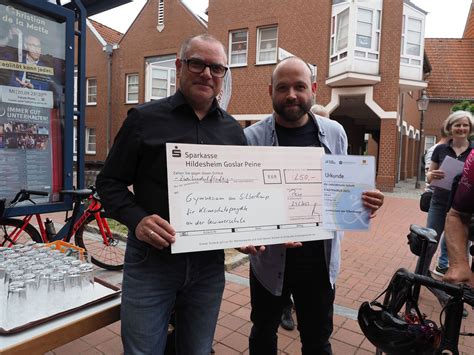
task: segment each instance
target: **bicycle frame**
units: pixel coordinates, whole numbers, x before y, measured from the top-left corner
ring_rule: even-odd
[[[441,290],[445,292],[452,297],[444,309],[446,315],[444,325],[442,329],[441,343],[437,349],[435,354],[443,354],[445,350],[455,355],[459,354],[458,345],[463,314],[463,307],[464,303],[472,305],[474,302],[474,290],[465,285],[455,285],[440,281],[435,280],[429,277],[412,273],[404,269],[399,269],[394,275],[389,286],[384,304],[388,301],[387,307],[395,312],[401,309],[408,293],[412,292],[414,286],[423,286]]]
[[[82,199],[79,198],[75,198],[74,206],[72,216],[68,218],[65,225],[53,236],[48,236],[48,234],[41,214],[26,215],[22,219],[23,222],[21,227],[14,230],[10,236],[10,241],[4,245],[10,248],[34,217],[36,220],[42,241],[45,243],[61,240],[68,242],[86,220],[89,216],[93,215],[96,220],[105,245],[109,245],[109,240],[108,236],[111,235],[111,231],[106,219],[101,217],[102,206],[99,201],[91,195],[87,198],[90,202],[89,206],[82,212],[81,211],[83,206]]]

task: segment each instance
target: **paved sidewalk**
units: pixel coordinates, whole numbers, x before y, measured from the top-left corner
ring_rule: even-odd
[[[403,266],[413,271],[416,259],[410,252],[406,242],[406,235],[411,223],[425,225],[426,215],[418,209],[418,199],[420,192],[414,190],[414,180],[407,183],[400,184],[393,193],[387,195],[385,204],[373,221],[369,232],[346,233],[342,246],[342,264],[340,276],[337,282],[334,332],[332,338],[333,350],[335,354],[374,354],[375,348],[363,337],[356,320],[357,310],[361,302],[375,298],[386,286],[395,270]],[[214,348],[217,355],[248,354],[248,337],[251,326],[249,318],[250,312],[250,296],[248,284],[248,261],[227,272],[227,280],[216,332]],[[120,324],[118,322],[47,353],[56,355],[87,354],[123,354],[120,338]],[[298,331],[286,331],[280,328],[278,344],[280,354],[301,354]],[[432,295],[424,290],[421,295],[421,310],[438,324],[441,308]],[[461,337],[459,348],[464,354],[474,354],[474,338]],[[120,285],[121,275],[100,271],[100,276]],[[474,332],[474,318],[470,309],[470,315],[463,323],[463,330]]]

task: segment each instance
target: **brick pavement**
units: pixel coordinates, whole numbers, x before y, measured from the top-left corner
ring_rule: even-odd
[[[335,315],[332,342],[334,353],[343,355],[354,354],[373,354],[375,349],[362,334],[355,319],[356,312],[361,302],[372,299],[382,291],[397,268],[404,267],[414,270],[416,258],[409,252],[405,239],[410,223],[425,224],[426,214],[418,210],[418,200],[411,198],[398,198],[388,193],[384,206],[373,221],[369,232],[347,232],[342,245],[342,263],[341,272],[337,283]],[[227,355],[238,354],[248,354],[248,337],[251,325],[249,318],[250,312],[250,298],[248,284],[248,262],[238,266],[229,272],[216,331],[214,348],[217,354]],[[47,355],[74,354],[121,354],[123,351],[120,340],[120,326],[118,322],[51,351]],[[298,331],[287,331],[280,328],[278,346],[280,354],[301,354]],[[429,292],[422,291],[420,309],[439,324],[440,306]],[[474,338],[461,337],[459,348],[465,354],[474,354]],[[471,311],[469,317],[463,321],[463,330],[474,332],[474,318]]]

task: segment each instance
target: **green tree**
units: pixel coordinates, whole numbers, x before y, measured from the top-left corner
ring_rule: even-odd
[[[461,102],[456,104],[452,106],[451,111],[453,112],[461,110],[465,111],[469,111],[474,114],[474,103],[472,103],[469,101],[463,101]]]

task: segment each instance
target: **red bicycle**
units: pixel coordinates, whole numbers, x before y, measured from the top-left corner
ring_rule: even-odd
[[[73,209],[70,217],[66,211],[65,224],[56,232],[52,221],[47,217],[44,221],[41,214],[26,215],[21,218],[14,218],[4,217],[0,218],[0,246],[9,247],[19,243],[24,244],[32,240],[38,243],[47,243],[59,240],[70,242],[73,235],[76,245],[86,250],[93,263],[103,268],[111,270],[118,270],[123,269],[125,249],[128,231],[127,227],[107,215],[103,209],[99,197],[95,191],[95,186],[89,189],[60,191],[61,193],[73,197]],[[35,204],[31,196],[48,196],[45,191],[21,190],[11,202],[9,208],[21,202],[28,201]],[[32,223],[33,218],[36,223],[37,229]]]

